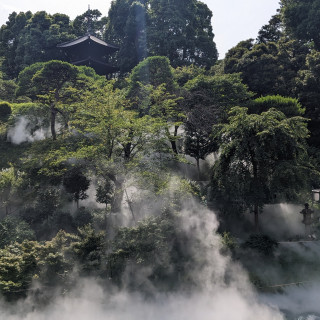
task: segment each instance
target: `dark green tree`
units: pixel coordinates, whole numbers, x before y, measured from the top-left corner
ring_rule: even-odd
[[[77,205],[78,208],[79,206],[79,200],[83,200],[87,198],[88,196],[86,193],[87,189],[88,189],[90,184],[90,180],[84,175],[81,168],[77,167],[72,168],[66,172],[63,178],[63,185],[68,193],[72,194],[73,196],[74,201],[76,201]]]
[[[107,19],[106,17],[102,17],[102,15],[100,11],[96,9],[89,9],[81,15],[77,16],[72,23],[73,31],[74,34],[78,37],[82,36],[88,32],[89,32],[93,35],[100,37],[102,37],[104,33],[106,22],[107,24]]]
[[[306,139],[308,134],[306,119],[299,117],[286,118],[282,112],[272,109],[260,114],[247,114],[247,108],[234,107],[230,112],[229,123],[213,127],[215,135],[219,140],[220,148],[220,156],[213,169],[214,184],[213,188],[218,188],[225,199],[229,201],[238,201],[239,207],[241,203],[246,208],[251,208],[254,214],[255,230],[258,231],[259,225],[259,212],[265,204],[274,201],[274,196],[278,195],[279,199],[293,200],[301,190],[309,188],[311,170],[307,153]]]
[[[149,10],[147,37],[148,41],[148,48],[151,55],[156,55],[167,56],[174,67],[193,64],[204,67],[209,68],[214,64],[217,59],[217,52],[215,44],[213,41],[213,35],[211,23],[212,14],[207,5],[199,1],[193,0],[184,0],[158,1],[153,0],[148,3],[150,5]]]
[[[217,59],[217,52],[213,37],[211,22],[212,13],[204,3],[196,0],[183,0],[183,2],[177,0],[163,1],[144,1],[118,0],[112,3],[109,13],[106,34],[106,39],[119,45],[121,47],[119,54],[120,70],[124,71],[129,71],[139,62],[145,57],[154,55],[167,56],[174,67],[178,66],[195,64],[204,67],[209,68],[214,64]]]
[[[147,51],[146,34],[146,18],[147,14],[145,5],[140,2],[132,1],[116,1],[111,4],[109,12],[105,36],[106,40],[118,44],[120,49],[117,55],[118,64],[122,73],[128,72],[148,55]],[[122,18],[126,16],[126,19]]]
[[[296,97],[296,82],[299,70],[303,68],[305,63],[305,57],[309,49],[301,42],[283,37],[276,42],[270,42],[254,44],[252,39],[240,42],[237,46],[229,50],[224,60],[224,71],[227,73],[241,72],[242,76],[243,82],[248,85],[249,89],[255,93],[257,97],[261,95],[274,95],[279,94],[285,96],[289,96]]]
[[[320,0],[280,0],[281,7],[281,11],[280,11],[282,18],[286,31],[294,37],[305,42],[309,42],[312,41],[315,49],[320,50]]]
[[[186,112],[187,116],[184,122],[185,133],[184,148],[185,153],[196,159],[199,179],[200,177],[200,170],[199,163],[200,159],[204,159],[210,153],[217,150],[217,142],[211,136],[213,125],[226,121],[228,112],[231,107],[238,105],[245,105],[251,97],[251,93],[247,89],[247,88],[242,82],[239,74],[230,74],[225,75],[218,75],[212,76],[200,75],[189,81],[184,85],[185,93],[183,102],[186,107]]]
[[[25,221],[21,220],[16,217],[8,216],[0,222],[0,248],[2,249],[6,246],[14,243],[15,242],[21,243],[25,240],[35,240],[35,235],[33,231],[30,227]]]
[[[279,41],[282,35],[283,35],[282,27],[281,14],[277,14],[272,16],[268,23],[261,28],[258,33],[257,42],[260,43],[275,42]]]
[[[13,78],[17,76],[18,72],[24,68],[17,66],[15,59],[16,59],[17,49],[22,32],[26,26],[28,20],[32,17],[32,13],[29,11],[25,13],[21,12],[18,15],[15,11],[9,15],[8,20],[5,25],[2,25],[0,31],[0,56],[4,57],[4,60],[2,64],[1,69],[9,78]]]
[[[320,52],[314,50],[307,56],[306,61],[306,69],[300,71],[299,76],[299,98],[302,104],[306,109],[306,117],[310,119],[309,125],[310,135],[309,143],[314,146],[319,147],[320,143],[319,136],[320,138],[320,113],[319,109],[320,89]]]

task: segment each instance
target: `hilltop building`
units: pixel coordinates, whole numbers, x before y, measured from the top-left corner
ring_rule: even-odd
[[[120,49],[113,45],[107,43],[92,35],[91,35],[89,31],[86,35],[74,40],[63,43],[57,45],[57,47],[64,51],[67,58],[67,61],[75,65],[83,65],[91,67],[95,70],[97,74],[102,75],[106,75],[117,72],[118,68],[107,63],[109,55]]]

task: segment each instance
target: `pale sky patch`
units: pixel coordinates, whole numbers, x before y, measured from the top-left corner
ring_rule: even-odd
[[[276,10],[280,7],[279,0],[203,0],[213,12],[213,18],[212,23],[215,36],[214,41],[216,42],[220,58],[223,58],[227,50],[234,46],[240,41],[252,38],[256,38],[259,30],[262,26],[268,22],[272,15],[276,14]],[[38,0],[29,1],[23,0],[1,0],[0,9],[0,25],[4,24],[12,11],[20,12],[24,12],[29,10],[34,13],[43,10],[51,14],[58,13],[63,13],[68,15],[72,19],[88,10],[88,3],[92,9],[98,9],[103,15],[107,16],[111,0],[56,0],[52,1]]]

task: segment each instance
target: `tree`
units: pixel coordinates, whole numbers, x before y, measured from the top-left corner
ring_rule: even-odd
[[[12,104],[11,104],[7,102],[3,101],[4,102],[0,102],[0,123],[3,122],[7,122],[12,112]]]
[[[316,50],[320,49],[320,0],[280,0],[281,7],[280,11],[282,18],[286,31],[294,37],[305,42],[309,42],[312,41]]]
[[[17,196],[19,189],[21,186],[23,182],[23,173],[11,166],[11,167],[3,169],[0,172],[0,203],[1,207],[5,209],[5,213],[7,216],[10,212],[10,206],[17,200]]]
[[[319,87],[320,85],[320,52],[313,50],[306,58],[306,69],[299,72],[299,79],[298,83],[299,89],[299,98],[302,104],[306,109],[306,115],[310,120],[309,124],[310,136],[309,143],[314,146],[319,147],[320,145],[319,135],[320,133],[319,129],[320,121],[320,113],[318,105],[319,105],[320,93]]]
[[[2,71],[10,78],[14,78],[22,68],[21,66],[17,66],[15,61],[18,44],[19,44],[20,34],[25,27],[28,20],[32,17],[32,13],[29,11],[25,13],[22,12],[18,14],[14,12],[9,15],[8,20],[5,25],[2,25],[0,31],[0,56],[4,57],[3,63],[1,67]]]
[[[102,203],[103,203],[107,206],[113,202],[114,196],[115,186],[111,179],[107,178],[106,180],[98,182],[98,186],[96,192],[96,198],[97,202]]]
[[[153,56],[155,57],[149,57],[137,65],[132,71],[129,78],[129,84],[127,96],[132,102],[132,108],[138,111],[141,116],[146,115],[150,115],[161,122],[165,130],[165,134],[169,140],[173,151],[176,155],[178,152],[177,146],[178,134],[178,130],[183,121],[184,115],[181,105],[178,101],[182,98],[178,96],[178,87],[174,79],[173,71],[170,65],[169,59],[166,57]],[[169,130],[173,126],[173,133]]]
[[[248,85],[249,89],[257,94],[257,96],[274,93],[273,92],[277,80],[280,68],[277,62],[278,48],[276,44],[272,42],[262,43],[254,45],[248,49],[246,49],[239,59],[238,57],[239,53],[234,56],[227,54],[225,61],[225,72],[230,72],[229,69],[233,72],[241,72],[242,76],[243,82]],[[240,50],[244,50],[241,47]]]
[[[102,37],[106,23],[106,17],[101,18],[101,13],[97,10],[88,10],[83,14],[76,17],[74,21],[70,21],[70,18],[66,14],[57,13],[52,15],[48,14],[44,11],[40,11],[33,14],[29,11],[25,13],[21,11],[18,15],[15,11],[9,15],[8,20],[0,29],[0,56],[4,58],[1,68],[4,74],[4,80],[7,76],[10,79],[16,78],[20,72],[26,67],[38,62],[45,62],[51,60],[65,60],[65,55],[57,46],[57,44],[71,40],[86,33],[90,24],[91,33],[98,36]],[[0,86],[0,97],[1,95],[1,84]]]
[[[33,82],[39,91],[38,92],[46,96],[46,100],[50,103],[51,123],[51,131],[53,140],[56,140],[56,116],[58,112],[63,112],[59,108],[63,95],[62,90],[69,84],[75,82],[78,72],[77,67],[65,62],[53,60],[44,64],[42,68],[36,72],[32,79]]]
[[[248,85],[250,91],[255,92],[257,97],[264,95],[279,95],[296,97],[296,80],[300,69],[304,67],[305,61],[305,57],[309,50],[307,46],[300,42],[295,40],[291,40],[286,37],[282,37],[276,42],[267,41],[255,44],[252,39],[240,42],[237,46],[229,50],[224,60],[224,71],[227,73],[235,73],[240,72],[244,83]]]
[[[205,112],[203,113],[198,109],[199,115],[197,119],[191,118],[196,116],[196,113],[189,115],[188,120],[184,124],[185,133],[184,134],[184,153],[196,159],[196,164],[198,172],[198,179],[201,180],[200,163],[200,159],[205,160],[206,156],[218,149],[217,144],[211,137],[211,130],[204,129],[204,127],[207,128],[211,126],[213,122],[212,119],[208,119]]]
[[[134,66],[135,66],[145,58],[147,57],[146,28],[146,18],[147,14],[145,5],[143,3],[135,1],[115,1],[111,3],[109,11],[105,36],[106,40],[118,44],[120,47],[119,53],[117,54],[118,64],[122,73],[130,72]]]
[[[83,173],[81,168],[77,167],[72,168],[66,172],[63,178],[63,185],[67,192],[73,195],[73,199],[77,202],[77,207],[79,207],[79,200],[83,200],[87,198],[89,196],[85,193],[89,187],[90,183],[90,181]]]
[[[107,18],[105,17],[101,17],[102,15],[100,11],[96,9],[92,10],[93,9],[88,9],[87,11],[80,15],[76,17],[72,23],[73,30],[74,34],[78,37],[82,36],[88,32],[89,32],[93,35],[100,37],[102,37],[104,32],[105,26],[107,22]]]
[[[204,2],[193,0],[184,0],[183,2],[175,0],[168,1],[156,1],[154,0],[149,2],[149,9],[147,37],[149,45],[149,50],[151,55],[156,55],[167,56],[174,67],[193,64],[204,67],[209,69],[216,61],[218,56],[215,44],[213,41],[213,35],[211,23],[212,13]]]
[[[183,3],[177,0],[163,1],[157,1],[153,0],[145,1],[119,0],[113,2],[109,11],[108,21],[106,31],[106,39],[120,46],[119,57],[118,55],[120,68],[124,72],[128,72],[144,58],[148,56],[167,56],[174,67],[193,64],[209,68],[214,64],[217,59],[217,52],[213,37],[211,22],[212,13],[204,3],[196,0],[183,0]]]
[[[199,160],[204,158],[209,154],[217,150],[217,142],[212,139],[211,134],[213,125],[226,121],[228,112],[232,106],[247,104],[252,94],[247,90],[247,88],[242,82],[239,74],[226,75],[218,75],[212,76],[200,75],[188,81],[184,86],[185,92],[184,102],[187,110],[187,115],[184,123],[185,133],[184,150],[186,154],[195,158],[197,163],[198,175],[200,178],[200,171]]]
[[[273,201],[275,195],[292,200],[297,197],[298,192],[309,186],[310,167],[308,163],[306,141],[308,134],[306,120],[300,116],[288,118],[281,112],[273,109],[264,112],[260,115],[247,113],[247,108],[234,107],[231,111],[228,123],[214,127],[214,133],[220,143],[220,156],[213,169],[213,177],[223,197],[239,201],[247,208],[251,208],[254,214],[255,230],[258,231],[259,225],[259,209],[265,204]]]
[[[35,236],[34,232],[26,222],[16,217],[12,217],[8,216],[0,222],[0,247],[1,249],[8,245],[12,244],[15,242],[21,243],[25,240],[34,240]]]
[[[283,33],[282,27],[281,14],[277,14],[272,16],[267,25],[265,25],[259,30],[257,40],[258,43],[276,42],[279,41]]]

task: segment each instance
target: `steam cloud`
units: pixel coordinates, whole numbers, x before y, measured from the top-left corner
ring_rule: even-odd
[[[48,135],[48,130],[46,129],[40,128],[32,132],[32,130],[35,126],[31,124],[31,123],[26,117],[20,116],[22,117],[19,117],[14,126],[8,130],[8,140],[13,143],[16,144],[20,144],[24,142],[31,142],[40,140],[45,139]]]
[[[140,293],[123,290],[116,292],[114,288],[104,289],[95,279],[80,279],[76,288],[64,297],[59,296],[55,299],[44,309],[33,308],[34,303],[32,297],[18,303],[12,308],[2,302],[1,309],[6,311],[2,312],[1,319],[14,320],[22,319],[31,320],[45,319],[50,320],[82,320],[86,319],[131,320],[151,319],[156,320],[176,320],[180,319],[191,320],[210,320],[214,319],[225,320],[281,320],[285,318],[276,307],[272,307],[266,303],[261,301],[249,283],[247,276],[241,267],[232,261],[230,257],[221,254],[221,241],[216,232],[218,225],[215,215],[210,211],[195,204],[188,204],[188,208],[181,212],[181,219],[182,227],[192,240],[189,248],[197,262],[190,266],[193,279],[199,284],[199,288],[192,292],[159,293],[154,287],[152,297],[147,299]],[[144,270],[141,270],[140,278],[144,278]],[[142,281],[149,281],[145,277]]]

